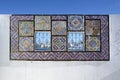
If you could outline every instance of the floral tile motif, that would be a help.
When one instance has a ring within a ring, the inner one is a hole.
[[[99,37],[95,37],[87,36],[86,39],[86,51],[100,51],[100,35]]]
[[[35,16],[35,30],[50,30],[51,28],[51,20],[50,16]]]
[[[19,51],[33,51],[33,37],[19,37]]]
[[[68,16],[68,30],[84,30],[84,17],[82,16]]]
[[[19,21],[19,36],[33,36],[34,32],[33,33],[34,29],[34,22],[33,21],[29,21],[25,20],[27,21]]]
[[[56,37],[52,37],[52,51],[66,51],[66,37],[60,36],[61,37],[58,36]]]
[[[84,43],[85,38],[84,40],[85,37],[84,32],[68,32],[68,51],[84,51],[85,47],[85,41]]]
[[[67,31],[66,33],[66,21],[52,21],[52,35],[66,35]]]
[[[86,35],[100,35],[100,20],[87,20],[85,21],[86,23],[86,27],[85,25],[86,29]]]
[[[35,39],[34,45],[34,49],[37,51],[50,51],[51,49],[51,35],[50,31],[37,31],[35,32],[34,41]]]
[[[52,16],[52,20],[66,20],[68,18],[65,16]]]

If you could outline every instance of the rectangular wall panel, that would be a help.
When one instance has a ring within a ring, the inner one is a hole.
[[[49,61],[96,61],[104,61],[109,60],[109,53],[110,55],[109,48],[109,15],[81,15],[77,14],[61,15],[34,15],[36,14],[25,15],[21,14],[23,15],[12,15],[10,18],[10,59],[13,60],[21,60],[44,61],[42,60]]]

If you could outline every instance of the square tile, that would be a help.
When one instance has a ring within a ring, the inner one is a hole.
[[[96,37],[86,36],[86,51],[100,51],[100,36]]]
[[[33,37],[19,37],[19,51],[33,51],[34,47],[33,49]]]
[[[68,16],[68,30],[84,30],[84,17],[82,16]]]
[[[85,40],[84,42],[85,38],[84,40],[85,37],[84,32],[68,32],[68,51],[84,51],[85,47]]]
[[[35,30],[50,30],[51,28],[51,20],[50,16],[35,16]]]
[[[33,34],[34,28],[34,21],[29,21],[25,20],[27,21],[19,21],[19,36],[33,36],[34,32]]]
[[[52,35],[66,35],[67,31],[66,33],[66,21],[52,21]]]
[[[52,20],[66,20],[68,18],[65,16],[52,16]]]
[[[66,37],[60,36],[55,36],[57,37],[52,37],[52,51],[66,51]]]
[[[85,25],[86,29],[85,32],[86,30],[86,35],[100,35],[100,20],[85,20],[86,26]]]
[[[34,42],[34,49],[37,51],[50,51],[51,49],[51,32],[49,31],[35,31]]]

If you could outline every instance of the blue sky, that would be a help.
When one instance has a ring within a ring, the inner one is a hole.
[[[3,14],[119,14],[120,12],[120,0],[0,0],[0,13]]]

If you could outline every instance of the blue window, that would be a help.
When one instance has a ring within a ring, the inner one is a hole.
[[[51,49],[51,35],[50,31],[35,31],[34,41],[35,39],[34,44],[34,49],[40,51],[50,51]]]
[[[68,32],[68,51],[84,51],[85,45],[84,39],[85,37],[84,32]]]

